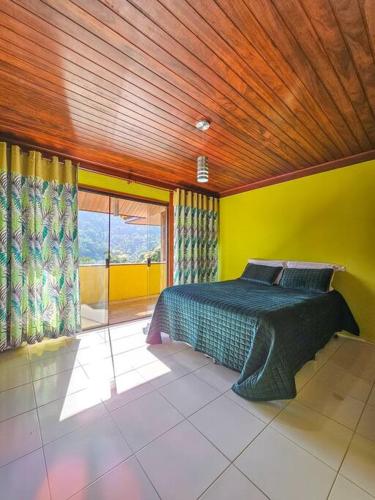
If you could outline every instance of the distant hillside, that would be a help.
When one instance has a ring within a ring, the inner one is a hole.
[[[131,224],[125,223],[120,217],[110,216],[111,236],[111,262],[143,262],[149,254],[154,262],[160,260],[160,226],[151,226]],[[94,212],[80,211],[78,223],[79,227],[79,235],[80,257],[81,263],[103,263],[108,249],[109,227],[108,215]]]

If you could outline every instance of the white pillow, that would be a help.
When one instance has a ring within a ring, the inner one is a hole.
[[[285,267],[286,263],[286,261],[278,260],[258,259],[249,259],[249,263],[257,264],[261,265],[265,265],[273,267],[277,267],[282,266],[280,267]]]
[[[317,262],[299,261],[286,261],[286,268],[295,268],[318,269],[333,269],[332,277],[331,278],[329,288],[330,291],[333,290],[332,284],[334,277],[335,271],[344,271],[346,270],[345,266],[340,265],[336,264],[324,263]]]
[[[253,264],[264,265],[274,267],[282,267],[282,268],[286,267],[286,261],[278,260],[258,259],[249,259],[248,263]],[[275,285],[278,285],[280,281],[282,273],[282,270],[278,275],[274,282]]]
[[[318,269],[331,268],[335,271],[345,271],[345,266],[340,265],[336,264],[326,263],[317,262],[299,261],[287,261],[286,263],[286,267],[289,268],[297,268]]]

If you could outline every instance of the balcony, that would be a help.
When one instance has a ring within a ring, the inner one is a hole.
[[[80,288],[81,306],[82,328],[85,329],[141,318],[151,315],[159,295],[165,286],[166,280],[167,267],[165,262],[152,262],[151,267],[144,263],[111,264],[107,269],[105,265],[91,264],[80,265]]]

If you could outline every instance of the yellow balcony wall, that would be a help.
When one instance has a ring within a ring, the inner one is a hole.
[[[118,301],[150,295],[158,295],[164,287],[166,282],[166,263],[153,263],[148,269],[147,264],[139,263],[141,264],[115,264],[110,266],[109,271],[109,301]],[[80,266],[80,285],[81,303],[92,304],[105,301],[108,286],[107,279],[107,272],[105,266],[90,265]]]
[[[82,304],[93,304],[102,302],[106,302],[108,283],[108,274],[105,266],[97,265],[87,266],[80,266],[80,299]]]

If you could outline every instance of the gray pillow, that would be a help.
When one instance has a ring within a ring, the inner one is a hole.
[[[282,267],[269,266],[265,265],[261,265],[249,263],[246,267],[240,279],[247,280],[252,282],[259,283],[269,285],[273,284],[280,273],[282,269]]]
[[[281,287],[299,289],[310,290],[324,292],[328,292],[333,272],[332,268],[315,269],[299,268],[285,268],[284,270],[279,284]]]

